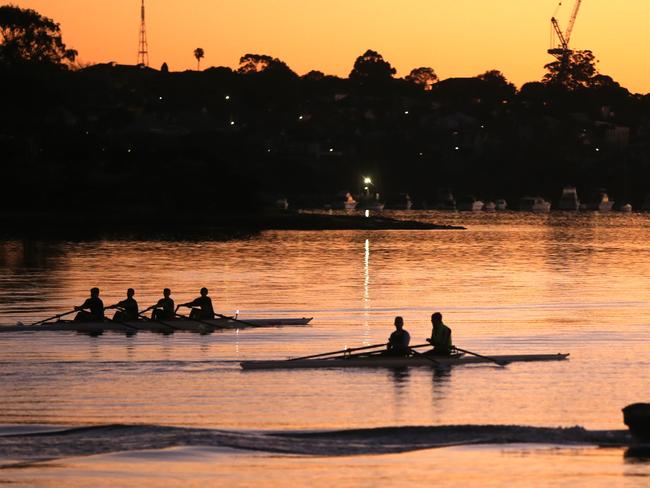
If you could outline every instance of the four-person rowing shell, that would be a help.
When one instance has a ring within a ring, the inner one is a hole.
[[[179,307],[191,307],[190,319],[201,320],[214,319],[215,315],[211,299],[208,295],[208,289],[204,287],[200,289],[200,296],[190,302],[181,304],[175,310],[170,288],[163,289],[163,297],[155,304],[140,313],[137,302],[134,298],[135,292],[134,288],[128,288],[126,299],[104,308],[103,302],[99,296],[100,292],[99,288],[95,287],[90,290],[90,297],[81,305],[75,307],[77,314],[74,320],[78,322],[93,322],[105,320],[104,310],[117,309],[112,320],[117,321],[132,321],[139,320],[140,316],[148,311],[153,310],[151,320],[169,320],[178,316],[177,312]]]
[[[90,297],[70,311],[34,323],[29,326],[19,323],[14,326],[0,326],[0,332],[33,330],[37,324],[39,330],[70,330],[99,335],[105,330],[132,333],[139,330],[168,333],[178,330],[205,333],[209,333],[217,329],[228,329],[249,327],[307,326],[313,318],[301,317],[280,317],[258,318],[243,320],[238,317],[238,313],[234,316],[223,315],[215,312],[207,288],[201,288],[199,296],[191,301],[175,306],[169,287],[163,290],[163,297],[146,309],[140,310],[135,297],[135,290],[131,288],[127,289],[126,298],[106,308],[100,296],[100,289],[95,287],[90,290]],[[191,308],[189,316],[179,314],[177,310],[182,307]],[[111,317],[105,316],[105,310],[116,309],[115,314]],[[61,319],[73,313],[77,313],[73,321]],[[151,316],[144,315],[151,310]]]

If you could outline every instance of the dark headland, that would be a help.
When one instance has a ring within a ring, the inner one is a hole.
[[[82,238],[103,237],[140,237],[171,236],[177,238],[196,237],[217,239],[253,235],[266,230],[302,230],[306,231],[323,230],[464,230],[462,226],[444,225],[372,215],[368,217],[358,214],[351,215],[277,210],[268,209],[255,212],[205,214],[201,213],[138,212],[110,211],[99,214],[92,212],[75,212],[62,215],[44,212],[26,214],[22,212],[11,214],[0,212],[0,220],[4,235],[17,237],[26,236],[56,237],[75,236]]]
[[[11,41],[0,41],[0,107],[0,162],[4,186],[0,196],[0,223],[10,227],[40,228],[91,227],[160,227],[173,229],[204,225],[234,229],[446,228],[391,219],[267,212],[273,203],[286,198],[290,209],[340,207],[347,192],[358,199],[364,177],[372,177],[373,188],[391,209],[408,195],[415,208],[433,208],[440,193],[450,189],[457,197],[474,196],[485,201],[503,199],[513,203],[525,196],[540,196],[556,203],[565,185],[576,186],[581,195],[602,188],[618,203],[640,208],[650,190],[650,95],[633,94],[597,69],[592,51],[566,51],[565,58],[547,63],[545,78],[516,87],[497,69],[471,77],[440,80],[432,67],[416,67],[403,79],[380,53],[368,50],[352,61],[348,78],[313,71],[300,76],[280,59],[264,54],[243,54],[238,68],[212,67],[199,71],[171,72],[168,67],[130,66],[113,63],[77,65],[77,52],[65,47],[59,25],[34,11],[6,5],[0,8],[0,18],[12,33]]]

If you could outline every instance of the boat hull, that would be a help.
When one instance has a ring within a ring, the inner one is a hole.
[[[370,367],[379,368],[428,367],[436,367],[437,363],[442,366],[449,366],[471,364],[494,363],[489,359],[469,355],[457,357],[432,356],[434,362],[426,357],[419,355],[408,357],[375,357],[377,356],[328,359],[284,360],[250,361],[240,362],[241,367],[247,370],[264,369],[347,368],[366,368]],[[501,362],[521,362],[566,360],[569,356],[568,352],[556,354],[535,354],[490,356],[492,359]]]
[[[233,320],[223,319],[206,320],[200,322],[188,319],[181,319],[158,321],[128,321],[119,323],[110,321],[100,322],[85,322],[63,321],[42,324],[37,326],[16,325],[12,326],[0,326],[0,332],[27,332],[50,331],[69,331],[92,334],[97,334],[106,331],[129,333],[140,331],[167,333],[175,331],[195,332],[204,333],[216,330],[289,326],[307,326],[313,318],[265,318],[263,319],[240,319],[252,325],[244,324]]]

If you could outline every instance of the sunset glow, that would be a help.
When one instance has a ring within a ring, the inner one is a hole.
[[[434,68],[440,78],[474,76],[489,69],[499,69],[518,86],[527,81],[539,80],[544,72],[544,64],[553,60],[546,52],[550,42],[550,18],[556,11],[558,0],[539,0],[532,2],[517,0],[458,0],[451,2],[416,0],[401,2],[382,0],[350,2],[339,0],[291,0],[230,2],[203,0],[152,0],[147,3],[147,27],[151,66],[158,68],[165,61],[172,70],[196,69],[194,48],[201,47],[206,51],[201,67],[222,66],[237,67],[240,56],[249,52],[267,54],[280,58],[300,75],[314,69],[333,75],[347,76],[356,57],[369,48],[376,50],[397,68],[397,76],[405,76],[413,68],[426,65]],[[571,41],[574,49],[591,49],[599,60],[599,69],[632,91],[643,93],[650,91],[650,68],[645,57],[650,48],[646,25],[650,12],[650,3],[645,0],[614,2],[603,0],[584,0]],[[97,0],[90,2],[79,0],[20,0],[12,2],[23,8],[32,8],[60,23],[66,43],[79,51],[79,60],[84,63],[109,62],[136,64],[138,50],[139,0]],[[566,0],[557,12],[561,27],[566,24],[573,2]]]

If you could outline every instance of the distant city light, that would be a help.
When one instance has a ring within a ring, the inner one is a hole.
[[[409,113],[408,109],[407,111],[404,111],[404,115],[408,115]]]
[[[300,120],[303,120],[303,115],[301,115],[297,118]]]
[[[230,125],[233,126],[235,125],[235,122],[234,121],[230,121]]]
[[[271,152],[271,148],[267,148],[267,153],[270,153]]]
[[[598,152],[601,150],[597,147],[596,149],[595,147],[595,151]]]
[[[459,146],[455,146],[454,149],[455,150],[457,151],[461,148]]]
[[[129,153],[133,152],[132,151],[132,149],[130,148],[126,151]]]
[[[163,99],[162,95],[161,97],[160,95],[159,100],[162,101]]]
[[[484,125],[481,125],[480,128],[483,129],[484,129]]]
[[[329,152],[333,152],[335,150],[333,148],[329,148]]]
[[[230,100],[230,96],[228,95],[226,95],[225,98],[225,100]]]

